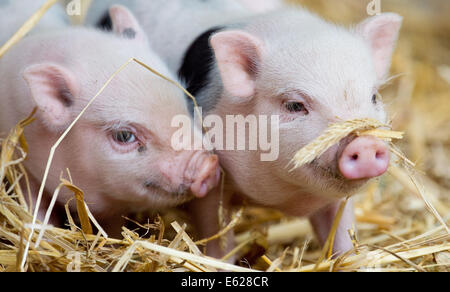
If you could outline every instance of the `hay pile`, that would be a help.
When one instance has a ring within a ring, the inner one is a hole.
[[[444,7],[422,7],[419,1],[404,0],[384,4],[383,10],[396,11],[405,16],[405,25],[394,61],[393,74],[403,74],[393,80],[382,92],[393,119],[393,130],[406,132],[404,139],[395,144],[414,162],[419,172],[413,173],[417,180],[411,180],[403,163],[393,164],[388,174],[372,182],[355,197],[358,235],[355,231],[350,231],[355,247],[354,255],[344,255],[335,260],[326,260],[327,250],[319,247],[306,220],[286,217],[276,211],[254,208],[246,208],[237,212],[232,223],[224,231],[234,228],[237,235],[237,246],[233,253],[239,256],[242,267],[207,258],[202,253],[205,241],[194,242],[191,236],[191,227],[181,222],[188,222],[180,211],[166,213],[161,217],[150,217],[142,213],[137,220],[130,220],[130,228],[123,227],[122,239],[107,239],[102,231],[95,235],[88,234],[91,224],[98,225],[82,201],[84,195],[67,180],[63,180],[61,186],[71,189],[80,204],[78,216],[87,220],[84,226],[76,226],[71,216],[67,211],[69,226],[65,229],[43,226],[40,221],[30,227],[33,218],[32,207],[28,205],[27,177],[22,164],[27,151],[26,139],[22,134],[23,127],[32,122],[32,118],[24,120],[8,136],[1,140],[0,175],[0,271],[214,271],[218,269],[233,271],[249,271],[248,267],[263,271],[326,271],[333,270],[356,271],[450,271],[450,236],[443,222],[450,224],[450,118],[449,114],[450,64],[449,44],[450,26]],[[365,1],[347,0],[332,5],[326,0],[306,0],[301,2],[331,19],[349,23],[365,18]],[[445,1],[434,1],[434,5],[449,5]],[[400,162],[403,155],[397,155]]]

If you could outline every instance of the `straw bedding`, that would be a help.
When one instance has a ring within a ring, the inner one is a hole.
[[[322,249],[313,237],[311,228],[306,220],[286,217],[274,210],[247,207],[234,211],[233,220],[220,235],[233,228],[236,234],[236,248],[227,256],[236,255],[241,259],[237,265],[228,265],[223,261],[206,258],[203,254],[203,247],[206,240],[194,242],[187,214],[179,210],[169,211],[159,215],[139,214],[123,229],[122,238],[107,238],[83,201],[83,193],[68,180],[62,180],[60,188],[70,188],[77,203],[79,220],[74,220],[67,211],[68,225],[63,229],[43,225],[38,220],[34,226],[32,207],[28,203],[27,176],[22,164],[28,149],[22,130],[32,121],[32,116],[22,122],[1,140],[0,173],[0,271],[214,271],[221,269],[232,271],[412,271],[450,271],[450,239],[448,227],[450,220],[450,118],[449,114],[450,64],[449,44],[450,24],[445,13],[449,6],[447,1],[437,1],[424,8],[420,1],[385,1],[383,10],[400,12],[405,18],[405,24],[393,64],[393,74],[398,77],[391,80],[382,93],[392,118],[392,125],[380,125],[373,121],[349,121],[331,126],[329,131],[303,150],[315,154],[307,158],[301,150],[293,160],[293,166],[297,167],[309,162],[325,150],[335,141],[351,133],[362,135],[374,135],[389,141],[395,158],[387,174],[369,183],[367,187],[355,196],[357,224],[349,233],[353,240],[355,250],[334,260],[328,260],[332,236],[326,247]],[[365,18],[365,1],[346,0],[332,5],[326,0],[297,1],[331,19],[347,24]],[[101,231],[92,235],[92,226]]]

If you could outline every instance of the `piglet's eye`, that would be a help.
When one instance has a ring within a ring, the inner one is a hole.
[[[116,131],[114,132],[113,133],[113,139],[117,142],[123,144],[130,144],[136,142],[137,138],[136,137],[132,132],[128,131]]]
[[[285,104],[285,108],[291,113],[300,113],[306,115],[310,114],[309,113],[309,112],[304,104],[300,102],[286,102]]]

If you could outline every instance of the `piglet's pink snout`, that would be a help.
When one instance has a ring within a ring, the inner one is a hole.
[[[217,186],[220,180],[220,172],[219,159],[217,155],[211,155],[207,156],[203,154],[197,166],[197,171],[191,186],[191,190],[194,195],[199,198],[205,197],[211,190]]]
[[[385,173],[388,169],[390,158],[389,150],[385,142],[373,137],[358,137],[346,146],[339,160],[339,169],[341,173],[346,179],[353,180],[375,178]]]

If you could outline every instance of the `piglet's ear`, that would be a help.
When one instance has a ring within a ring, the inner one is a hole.
[[[254,96],[256,83],[256,72],[258,64],[261,59],[262,48],[263,46],[261,41],[255,37],[243,31],[225,31],[213,35],[210,41],[216,57],[217,62],[221,75],[225,90],[235,97],[246,98]]]
[[[377,76],[381,80],[386,78],[389,72],[392,57],[396,44],[403,19],[400,15],[393,13],[384,13],[370,18],[361,23],[358,27],[358,31],[369,43],[371,47],[374,59]]]
[[[78,85],[74,76],[67,69],[55,64],[40,64],[30,66],[24,71],[23,76],[30,88],[31,94],[42,114],[44,121],[50,128],[58,131],[65,127],[71,122],[72,116],[72,109],[75,99],[78,94]]]
[[[110,8],[110,11],[109,11],[112,23],[114,33],[129,39],[147,43],[147,38],[142,28],[135,17],[128,9],[123,6],[119,5],[115,5]]]

